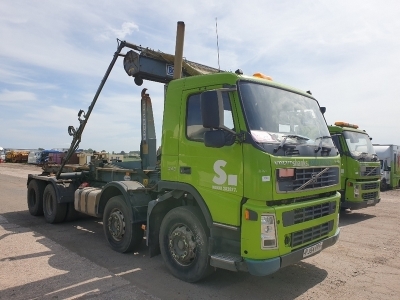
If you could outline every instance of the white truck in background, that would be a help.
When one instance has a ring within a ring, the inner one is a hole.
[[[0,147],[0,162],[5,162],[5,152],[4,148]]]
[[[381,191],[384,191],[388,189],[392,189],[400,187],[400,146],[391,144],[373,144],[374,149],[380,161],[381,165]]]

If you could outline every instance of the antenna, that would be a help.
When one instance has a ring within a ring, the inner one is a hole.
[[[217,17],[216,19],[216,30],[217,44],[218,60],[218,68],[220,72],[220,65],[219,50],[218,35],[217,21]]]

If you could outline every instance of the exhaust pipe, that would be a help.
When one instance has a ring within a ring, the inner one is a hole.
[[[182,70],[183,53],[184,37],[185,25],[183,21],[179,21],[177,24],[177,28],[176,45],[175,49],[174,68],[173,79],[177,79],[181,78]]]

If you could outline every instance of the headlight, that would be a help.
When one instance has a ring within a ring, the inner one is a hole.
[[[261,249],[268,249],[275,248],[277,247],[276,230],[275,216],[270,214],[264,214],[262,215],[261,216]]]
[[[357,197],[359,196],[359,192],[360,186],[359,184],[355,184],[354,187],[354,197],[358,198]]]

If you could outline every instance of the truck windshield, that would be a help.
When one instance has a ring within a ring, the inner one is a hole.
[[[376,154],[374,148],[368,135],[364,133],[351,131],[344,131],[343,134],[351,156],[356,159],[361,160],[364,158],[371,158],[372,156],[376,156]]]
[[[317,102],[311,98],[285,90],[251,82],[239,81],[239,90],[244,109],[247,122],[250,132],[256,142],[260,143],[273,144],[309,145],[315,147],[334,147],[328,129]]]

